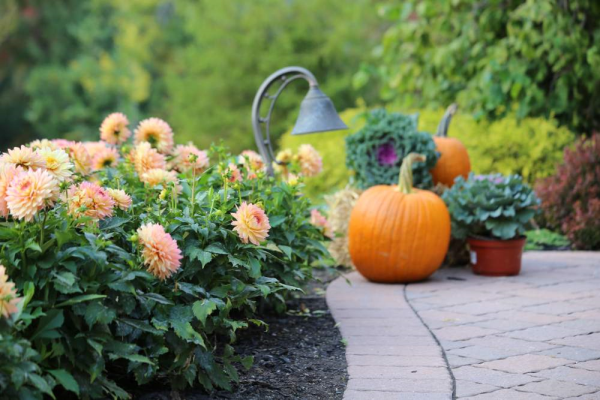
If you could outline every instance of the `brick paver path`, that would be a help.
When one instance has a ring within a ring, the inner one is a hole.
[[[529,252],[524,255],[523,270],[520,276],[495,278],[477,276],[465,269],[442,269],[426,282],[407,285],[380,285],[367,282],[355,272],[348,275],[352,287],[341,278],[333,282],[327,290],[328,303],[347,343],[347,355],[350,378],[344,399],[432,399],[507,400],[600,399],[600,253],[570,252]]]

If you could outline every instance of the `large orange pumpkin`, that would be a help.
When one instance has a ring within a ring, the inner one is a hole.
[[[411,152],[404,160],[401,167],[399,185],[382,185],[371,187],[361,195],[351,213],[348,234],[350,255],[357,270],[369,281],[395,283],[419,281],[425,279],[438,269],[445,257],[450,239],[450,215],[442,199],[433,192],[412,188],[412,162],[417,161],[424,161],[425,157]]]
[[[448,187],[452,187],[456,177],[461,176],[467,178],[471,169],[470,161],[466,147],[458,139],[447,137],[447,132],[450,121],[457,108],[454,103],[447,110],[438,127],[437,134],[433,137],[438,152],[440,152],[440,157],[431,172],[434,184],[440,183]]]

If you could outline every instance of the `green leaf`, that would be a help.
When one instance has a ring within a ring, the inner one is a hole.
[[[274,216],[270,216],[269,219],[269,223],[271,227],[276,227],[280,225],[285,221],[287,217],[284,215],[278,215]]]
[[[163,332],[151,326],[148,322],[144,321],[136,320],[125,318],[121,318],[120,321],[137,329],[156,335],[161,335],[164,333]]]
[[[40,321],[37,329],[35,333],[31,336],[30,340],[33,341],[36,339],[51,336],[53,332],[57,335],[56,329],[62,326],[64,319],[63,310],[52,309],[48,311],[44,317]]]
[[[28,376],[29,380],[33,385],[35,387],[42,392],[50,396],[55,400],[55,396],[54,396],[50,387],[44,378],[34,373],[30,373]]]
[[[111,219],[105,220],[100,221],[100,229],[103,230],[110,230],[125,224],[130,221],[131,221],[131,218],[112,217]]]
[[[254,357],[252,356],[248,356],[241,358],[240,362],[246,370],[250,370],[254,362]]]
[[[172,321],[170,323],[174,330],[177,335],[181,338],[185,340],[199,345],[206,349],[204,341],[201,335],[197,332],[194,329],[190,323],[178,320]]]
[[[261,275],[261,264],[259,260],[253,257],[249,259],[250,269],[250,274],[249,272],[250,277],[254,278],[255,279],[259,278]]]
[[[277,246],[285,253],[288,258],[291,258],[292,252],[292,248],[288,246],[282,245]]]
[[[230,254],[223,246],[221,243],[213,243],[205,248],[204,251],[209,252],[215,254],[219,254],[226,255]]]
[[[140,296],[141,297],[154,301],[161,304],[168,305],[174,305],[174,303],[163,296],[157,293],[147,293]]]
[[[69,372],[63,369],[57,369],[53,370],[47,370],[65,389],[74,393],[78,395],[80,394],[80,390],[79,386],[77,382]]]
[[[203,268],[206,264],[208,264],[212,259],[212,254],[211,252],[202,250],[197,248],[193,248],[188,251],[188,255],[192,261],[193,260],[196,259],[201,262]]]
[[[118,356],[118,358],[126,359],[133,362],[143,363],[151,365],[155,365],[155,363],[151,361],[148,357],[142,355],[136,354],[123,354]]]
[[[77,296],[56,305],[56,307],[62,307],[80,303],[83,302],[99,299],[107,297],[106,295],[92,294],[86,294],[88,295],[83,295]]]
[[[196,301],[193,305],[192,310],[197,319],[201,321],[203,325],[205,325],[207,316],[211,314],[217,307],[217,305],[209,299],[205,299],[201,301]]]

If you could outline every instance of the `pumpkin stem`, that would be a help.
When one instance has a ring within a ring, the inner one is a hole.
[[[438,126],[435,136],[440,137],[447,137],[447,133],[451,120],[453,116],[456,112],[458,107],[456,103],[452,103],[446,110]]]
[[[413,190],[413,179],[412,164],[415,162],[423,162],[427,159],[424,155],[416,153],[409,153],[403,160],[400,168],[398,188],[402,193],[406,194],[410,194]]]

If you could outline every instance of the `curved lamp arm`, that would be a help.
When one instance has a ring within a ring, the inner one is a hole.
[[[306,80],[311,87],[318,87],[317,81],[313,74],[305,68],[299,67],[287,67],[279,70],[268,77],[261,85],[254,99],[252,110],[252,123],[256,142],[260,153],[267,167],[267,173],[273,177],[273,168],[272,163],[275,159],[270,137],[270,121],[272,112],[277,99],[286,86],[293,81],[301,78]],[[260,116],[260,109],[264,99],[271,100],[267,115],[264,118]],[[281,85],[274,95],[268,95],[268,89],[278,81],[282,81]],[[262,126],[264,123],[264,134]]]

